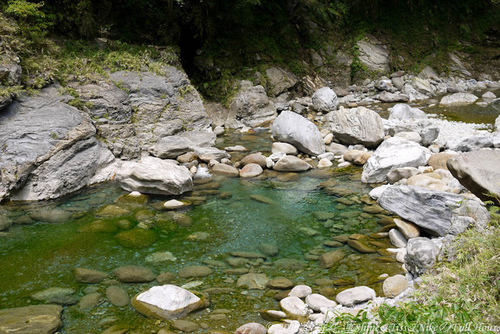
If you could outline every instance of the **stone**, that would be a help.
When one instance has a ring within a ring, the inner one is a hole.
[[[179,319],[177,319],[172,321],[172,327],[177,330],[184,332],[190,333],[191,332],[197,331],[200,327],[199,325],[193,322],[185,320]]]
[[[186,315],[193,311],[206,307],[207,307],[207,301],[199,297],[187,290],[174,285],[167,284],[162,286],[155,286],[146,291],[139,294],[132,299],[132,306],[140,313],[148,317],[161,318],[169,320],[178,318]]]
[[[405,266],[408,271],[413,275],[417,277],[425,273],[435,266],[437,259],[437,257],[440,251],[439,247],[435,246],[437,245],[429,239],[424,237],[417,237],[409,240],[407,245],[405,259]]]
[[[325,152],[325,147],[322,136],[317,127],[311,122],[302,116],[290,111],[283,111],[274,121],[271,129],[273,137],[277,140],[289,143],[295,146],[299,150],[307,154],[314,155],[318,155]]]
[[[358,165],[364,165],[372,155],[373,153],[368,151],[354,150],[347,150],[349,151],[345,152],[343,156],[344,160],[352,163]]]
[[[77,304],[78,300],[74,295],[75,291],[73,289],[69,288],[51,287],[33,294],[31,297],[37,301],[41,301],[48,304],[71,305]]]
[[[189,266],[179,270],[178,276],[185,278],[196,277],[204,277],[209,275],[213,273],[212,269],[210,267],[206,266]]]
[[[403,102],[407,102],[409,99],[409,97],[405,95],[393,93],[385,91],[378,95],[378,99],[382,102],[388,103]]]
[[[397,275],[386,278],[384,281],[382,289],[383,289],[384,295],[388,298],[395,298],[405,290],[408,288],[408,281],[405,276],[401,275]]]
[[[413,108],[406,104],[397,104],[390,109],[390,114],[388,119],[391,120],[407,121],[423,119],[428,119],[427,114],[423,111],[417,108]]]
[[[479,98],[473,94],[469,93],[456,93],[454,94],[448,95],[443,97],[440,102],[440,105],[448,106],[450,105],[471,104],[475,102]]]
[[[150,254],[146,256],[145,261],[147,263],[156,264],[154,265],[166,264],[170,262],[176,261],[177,259],[171,252],[165,251],[167,252],[157,252]]]
[[[155,277],[154,273],[150,269],[142,267],[136,266],[127,266],[125,267],[121,267],[117,268],[113,271],[113,275],[115,275],[120,282],[127,283],[145,283],[153,281]]]
[[[276,67],[271,67],[266,69],[266,73],[268,88],[267,86],[269,92],[271,96],[278,96],[286,92],[291,89],[297,84],[298,80],[294,74],[284,69]]]
[[[410,222],[405,221],[397,218],[392,219],[396,225],[399,229],[400,231],[405,237],[407,239],[415,238],[420,236],[420,228],[416,225]]]
[[[264,243],[266,244],[260,244],[258,247],[261,252],[265,255],[270,256],[276,256],[279,252],[279,248],[277,245],[268,243]]]
[[[411,78],[411,84],[415,89],[418,92],[427,96],[435,96],[435,90],[431,84],[430,84],[429,80],[418,77],[415,77]]]
[[[331,143],[327,148],[327,150],[335,155],[341,155],[345,154],[348,150],[348,148],[344,145],[337,143]]]
[[[312,168],[312,166],[308,163],[294,156],[285,156],[278,160],[278,162],[274,165],[273,169],[277,171],[284,172],[299,172],[308,170]]]
[[[251,163],[246,165],[240,170],[239,174],[241,178],[249,178],[258,176],[262,174],[263,170],[261,166],[257,164],[253,163]]]
[[[263,290],[268,282],[269,280],[265,274],[248,273],[248,274],[243,275],[238,279],[237,284],[238,287],[246,287],[250,289],[252,289]]]
[[[369,71],[373,71],[383,73],[389,73],[389,52],[386,46],[378,43],[372,37],[371,40],[361,40],[356,43],[359,51],[359,61],[366,66]]]
[[[60,209],[41,209],[30,213],[30,217],[35,220],[50,223],[65,223],[71,220],[72,216],[72,213],[68,211]]]
[[[336,301],[340,304],[344,306],[352,307],[357,304],[372,300],[376,298],[376,294],[374,290],[366,286],[360,286],[348,289],[341,292],[336,296]]]
[[[172,200],[166,201],[163,206],[166,210],[177,210],[187,205],[183,202],[173,199]]]
[[[383,140],[385,135],[381,117],[375,112],[363,107],[348,109],[340,107],[340,109],[329,113],[326,117],[330,128],[336,139],[337,139],[344,144],[362,144],[369,148],[376,148]]]
[[[269,99],[263,86],[259,85],[255,86],[249,81],[242,80],[240,83],[238,90],[234,96],[229,102],[229,113],[226,122],[226,127],[233,128],[239,128],[243,126],[252,127],[257,127],[276,118],[277,114],[275,104]]]
[[[130,301],[130,298],[128,294],[123,288],[116,286],[111,286],[106,289],[106,296],[110,303],[116,306],[121,307],[129,305]]]
[[[327,168],[332,166],[334,164],[328,159],[324,158],[320,160],[317,165],[317,168]]]
[[[177,276],[172,273],[169,272],[163,273],[156,277],[157,282],[161,285],[165,285],[171,283],[176,277]]]
[[[0,145],[2,149],[2,158],[0,162],[0,170],[4,171],[0,183],[0,200],[6,199],[35,201],[49,199],[54,199],[78,190],[92,183],[92,178],[101,170],[113,161],[114,157],[110,151],[93,137],[97,133],[90,116],[69,105],[60,102],[61,98],[56,87],[52,86],[42,90],[37,96],[19,97],[0,114],[0,121],[3,130],[0,134]]]
[[[315,217],[314,218],[320,221],[324,221],[335,218],[335,213],[326,211],[316,211],[311,214]]]
[[[203,161],[208,163],[213,160],[220,161],[225,158],[229,159],[231,156],[226,151],[213,147],[196,147],[194,151],[198,158]]]
[[[0,216],[0,231],[4,231],[8,229],[14,222],[10,219],[9,218],[4,216]]]
[[[261,324],[257,323],[248,323],[241,326],[237,329],[236,328],[235,334],[266,334],[267,332],[267,328]]]
[[[393,186],[386,189],[379,198],[378,202],[383,208],[400,216],[400,217],[413,223],[432,235],[443,236],[449,233],[455,234],[463,232],[464,229],[462,217],[468,217],[472,218],[471,222],[478,228],[484,228],[489,220],[489,215],[486,208],[476,201],[469,199],[462,195],[410,186]]]
[[[158,233],[154,230],[146,230],[142,228],[136,228],[121,232],[115,235],[115,239],[118,243],[124,247],[131,248],[144,248],[149,246],[155,243],[158,239]]]
[[[82,297],[78,303],[78,308],[81,310],[94,308],[95,307],[100,303],[102,295],[100,293],[96,292],[94,293],[90,293]]]
[[[266,157],[260,153],[254,153],[244,157],[240,162],[241,167],[242,166],[246,166],[248,164],[258,164],[260,167],[265,168],[266,166]]]
[[[276,289],[285,290],[293,288],[294,285],[292,281],[284,277],[278,277],[269,281],[265,286],[271,289]]]
[[[387,177],[387,182],[390,183],[395,183],[403,179],[408,179],[415,175],[419,174],[420,173],[418,169],[414,167],[401,167],[399,168],[394,168],[390,170],[386,177]]]
[[[193,187],[193,183],[191,174],[187,168],[183,166],[179,166],[177,162],[173,160],[164,160],[152,157],[143,157],[140,162],[134,162],[128,161],[123,163],[122,167],[117,171],[116,180],[122,188],[128,191],[138,191],[146,194],[169,195],[179,195],[185,192],[191,191]]]
[[[217,163],[212,167],[211,172],[214,174],[216,174],[228,177],[238,177],[240,173],[238,169],[232,166],[220,163]]]
[[[187,139],[183,137],[174,135],[162,138],[153,146],[148,151],[154,156],[163,159],[175,159],[179,156],[188,152],[191,151],[192,143]]]
[[[261,316],[264,320],[271,321],[278,321],[282,320],[286,318],[286,313],[282,312],[284,311],[268,310],[260,310],[259,312]]]
[[[57,332],[62,326],[61,315],[63,308],[58,305],[32,305],[32,306],[13,308],[9,308],[0,310],[0,333],[24,333],[51,334]]]
[[[312,292],[312,288],[306,285],[297,285],[289,292],[288,296],[291,296],[300,298],[304,298],[311,294]]]
[[[362,241],[360,240],[356,240],[351,239],[347,240],[348,245],[355,250],[361,253],[366,254],[372,253],[376,253],[376,249],[374,249],[366,244]]]
[[[458,179],[460,183],[474,194],[483,200],[491,200],[500,203],[500,185],[498,181],[500,178],[500,172],[498,168],[500,161],[500,151],[494,150],[481,150],[479,151],[463,153],[447,160],[447,166],[454,177]]]
[[[306,265],[307,264],[303,261],[295,259],[283,258],[284,259],[279,259],[275,261],[274,262],[274,266],[277,268],[285,270],[299,270],[303,269]]]
[[[276,153],[283,153],[287,155],[297,155],[298,151],[296,147],[290,144],[281,142],[273,142],[272,147],[271,149],[273,154]]]
[[[429,166],[433,167],[434,170],[439,169],[444,169],[448,170],[447,164],[447,160],[456,156],[457,156],[457,152],[441,152],[439,153],[435,153],[430,156],[427,162]]]
[[[307,315],[307,305],[298,297],[294,296],[290,296],[285,298],[280,301],[280,306],[287,316],[287,318],[300,320],[304,320]]]
[[[406,183],[409,186],[415,186],[433,190],[444,191],[452,191],[447,185],[441,178],[435,177],[440,174],[434,173],[425,173],[421,174],[415,175],[409,178]]]
[[[320,312],[322,308],[332,308],[336,306],[338,304],[334,301],[329,299],[322,295],[318,294],[311,294],[306,297],[305,301],[306,303],[313,311]]]
[[[104,279],[108,277],[107,273],[95,270],[83,268],[75,268],[74,272],[74,276],[76,281],[81,283],[94,284],[102,282]]]
[[[335,251],[322,254],[319,257],[320,267],[326,269],[330,268],[339,263],[345,257],[345,253],[341,250],[335,250]]]
[[[301,325],[299,321],[293,320],[289,320],[284,324],[277,324],[271,325],[268,329],[268,334],[295,334],[299,333],[299,332]]]
[[[489,91],[487,92],[485,92],[481,97],[485,100],[493,100],[497,98],[497,97],[493,92]]]
[[[331,88],[327,87],[323,87],[315,91],[312,97],[312,108],[316,111],[324,113],[327,113],[331,111],[336,110],[339,102],[336,94]]]
[[[364,165],[361,180],[365,183],[377,183],[386,181],[387,175],[393,168],[426,166],[428,150],[417,143],[400,138],[393,137],[384,141],[377,149]]]
[[[416,132],[411,131],[409,132],[399,132],[394,135],[394,137],[400,137],[407,140],[416,142],[417,143],[421,143],[422,139],[422,137]]]
[[[395,229],[391,229],[389,232],[389,237],[393,245],[398,248],[402,248],[406,247],[407,243],[407,240],[405,236],[399,231]]]

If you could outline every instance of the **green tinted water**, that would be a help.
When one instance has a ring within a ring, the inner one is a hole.
[[[61,223],[32,222],[26,225],[15,224],[1,237],[0,250],[0,309],[40,303],[29,297],[34,293],[50,287],[68,287],[74,289],[77,299],[94,290],[104,295],[109,284],[118,284],[132,296],[158,283],[136,284],[121,284],[113,280],[112,271],[119,266],[138,265],[148,267],[158,274],[169,272],[176,274],[180,269],[190,265],[210,265],[214,272],[206,277],[192,279],[178,277],[171,283],[181,286],[189,283],[195,286],[193,290],[210,292],[211,304],[210,309],[189,315],[187,319],[197,322],[208,331],[219,330],[233,331],[242,324],[251,321],[265,323],[257,311],[261,309],[280,309],[275,296],[279,291],[267,289],[255,290],[237,286],[238,275],[225,271],[233,268],[226,261],[232,258],[231,252],[258,252],[263,244],[278,246],[279,253],[264,260],[248,259],[236,268],[267,275],[270,279],[281,276],[289,278],[296,284],[312,285],[314,291],[333,298],[340,289],[357,285],[369,285],[380,291],[380,275],[401,273],[401,265],[378,253],[362,254],[345,245],[338,247],[346,253],[346,259],[330,269],[322,269],[317,258],[321,254],[335,249],[324,245],[332,242],[335,236],[357,233],[369,235],[383,227],[377,223],[385,216],[378,213],[368,213],[367,207],[375,208],[366,196],[370,188],[359,182],[360,168],[341,171],[330,170],[286,175],[270,172],[257,179],[215,179],[210,183],[197,185],[194,191],[186,196],[196,204],[182,211],[176,216],[156,209],[167,198],[149,197],[147,203],[131,203],[120,189],[112,184],[91,188],[62,202],[27,205],[6,204],[0,208],[2,214],[19,223],[29,223],[28,216],[41,209],[60,209],[71,212],[73,218]],[[169,323],[145,318],[130,307],[115,307],[103,297],[99,305],[89,310],[81,310],[75,305],[65,307],[62,333],[100,333],[112,324],[132,329],[137,333],[156,332],[161,327],[168,328]],[[110,274],[109,279],[101,284],[82,284],[75,281],[72,271],[78,267],[100,270]],[[256,149],[264,149],[263,145],[271,145],[267,133],[237,138],[242,145]],[[144,261],[150,253],[170,251],[177,260],[159,264]],[[116,237],[131,232],[146,232],[151,239],[143,242],[135,238],[128,238],[124,241]],[[107,218],[101,210],[111,204],[126,210]],[[379,249],[380,243],[388,245],[388,238],[367,240],[373,249]],[[209,312],[222,309],[230,310],[229,315],[215,317]],[[318,212],[334,213],[330,219],[318,219]]]

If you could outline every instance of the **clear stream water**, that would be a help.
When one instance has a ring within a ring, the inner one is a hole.
[[[309,284],[315,291],[332,298],[343,289],[358,285],[368,285],[380,292],[382,274],[394,275],[402,272],[401,265],[382,250],[389,245],[389,239],[372,235],[382,229],[388,213],[382,212],[366,196],[372,188],[359,182],[361,169],[356,167],[340,170],[335,167],[327,170],[318,170],[297,174],[281,174],[271,171],[255,179],[233,179],[215,178],[208,183],[199,182],[192,193],[183,196],[194,204],[175,215],[158,209],[158,205],[169,198],[149,196],[144,204],[127,201],[126,193],[112,183],[91,187],[57,202],[25,203],[6,203],[0,206],[0,213],[17,223],[0,235],[0,309],[24,306],[41,303],[30,296],[49,287],[72,288],[77,300],[90,292],[99,292],[104,296],[95,308],[81,310],[77,304],[64,307],[62,333],[100,333],[111,326],[130,329],[133,333],[156,333],[161,327],[169,328],[169,323],[145,318],[130,306],[114,307],[105,297],[106,287],[115,284],[125,289],[130,297],[159,283],[124,284],[115,281],[112,272],[116,267],[134,265],[147,267],[157,275],[167,272],[175,274],[182,268],[193,265],[209,265],[214,272],[208,276],[195,278],[176,277],[171,283],[181,286],[189,283],[195,291],[210,291],[211,308],[190,315],[185,318],[199,324],[204,332],[233,331],[242,324],[254,321],[266,324],[257,311],[265,309],[280,309],[276,297],[281,291],[272,289],[254,290],[236,286],[241,275],[226,271],[233,269],[227,260],[234,259],[230,252],[260,252],[259,245],[272,245],[280,250],[277,255],[258,260],[254,259],[243,260],[236,268],[264,274],[269,278],[287,277],[297,284]],[[240,144],[252,151],[269,152],[271,144],[270,135],[266,130],[255,134],[230,134],[217,144],[221,147]],[[84,284],[74,281],[73,270],[78,267],[100,270],[109,273],[109,278],[100,284]],[[334,237],[364,233],[364,244],[379,252],[363,254],[344,244],[334,244]],[[342,248],[346,255],[345,259],[330,269],[322,269],[317,258],[320,254]],[[44,222],[36,213],[41,210],[63,210],[70,218],[58,223]],[[176,260],[159,263],[146,262],[146,257],[152,253],[169,251]],[[103,209],[110,205],[125,209],[111,215],[103,214]],[[489,114],[484,119],[491,123],[495,118]],[[245,154],[233,154],[235,162]],[[319,216],[329,213],[329,220]]]

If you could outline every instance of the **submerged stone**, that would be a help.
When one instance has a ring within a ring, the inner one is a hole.
[[[5,309],[0,310],[0,333],[26,333],[49,334],[54,333],[61,328],[62,324],[61,317],[62,307],[57,305],[35,305],[31,306]]]
[[[144,248],[149,246],[155,243],[158,239],[158,234],[153,230],[148,230],[137,228],[125,231],[116,234],[115,238],[119,244],[125,247],[130,248]]]

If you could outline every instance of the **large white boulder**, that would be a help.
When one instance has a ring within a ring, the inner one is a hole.
[[[317,111],[327,113],[331,111],[336,110],[339,102],[336,94],[330,87],[324,87],[317,90],[312,96],[312,108]]]
[[[362,182],[367,183],[377,183],[386,181],[387,174],[394,168],[407,167],[412,167],[425,166],[430,153],[428,149],[414,142],[398,137],[393,137],[384,141],[377,149],[364,166],[362,174]]]
[[[164,160],[152,157],[144,157],[141,161],[137,162],[128,161],[123,163],[122,167],[118,171],[116,175],[116,180],[122,188],[128,191],[138,191],[145,194],[172,195],[178,195],[193,189],[193,183],[191,174],[187,168],[179,165],[175,160]]]
[[[348,109],[342,107],[338,110],[328,113],[327,118],[328,122],[334,136],[341,142],[345,144],[362,144],[368,147],[377,147],[383,140],[385,135],[381,117],[375,112],[363,107]]]
[[[177,286],[168,284],[161,286],[155,286],[146,291],[135,296],[132,301],[132,306],[139,312],[149,317],[166,319],[168,320],[178,318],[184,316],[193,311],[207,306],[206,301],[187,290]]]
[[[322,135],[316,126],[308,120],[300,115],[290,111],[283,111],[274,121],[272,127],[272,135],[277,140],[289,143],[293,145],[303,152],[312,155],[318,155],[325,152],[325,147]]]

